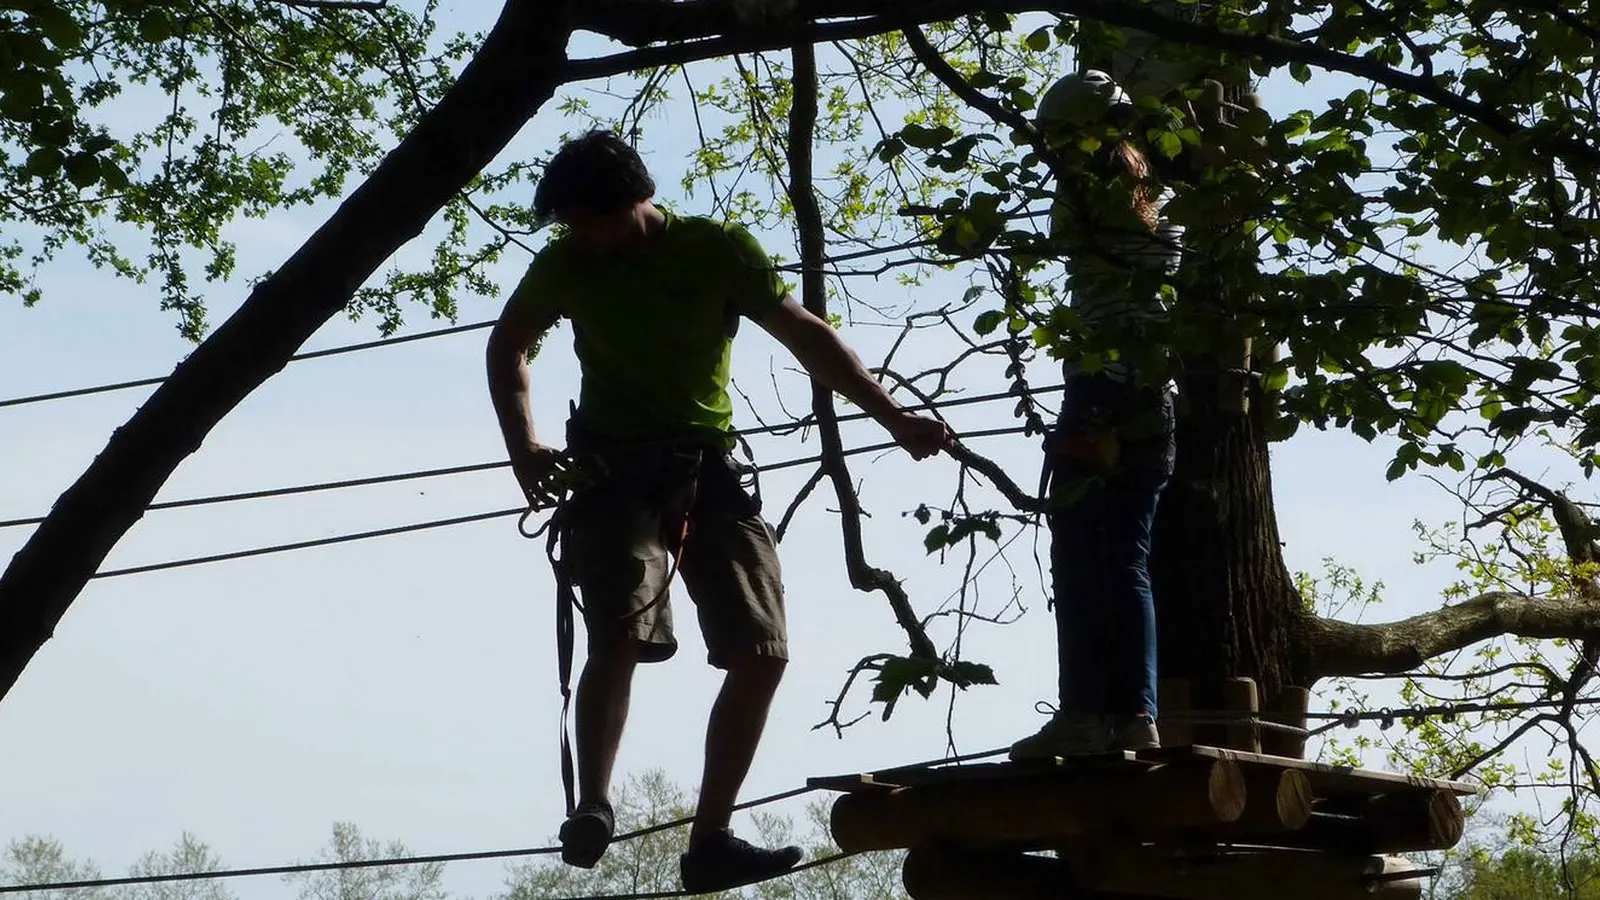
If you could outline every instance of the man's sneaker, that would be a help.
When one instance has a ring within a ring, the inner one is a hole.
[[[605,852],[611,840],[614,829],[614,815],[611,805],[603,801],[590,801],[579,804],[576,810],[565,820],[559,832],[562,847],[561,856],[563,861],[569,865],[587,869],[594,867]]]
[[[1110,721],[1100,714],[1056,711],[1038,732],[1015,743],[1010,749],[1009,758],[1015,762],[1046,760],[1057,757],[1100,753],[1110,749],[1112,735]]]
[[[801,861],[804,852],[798,847],[792,846],[775,849],[759,848],[735,836],[729,830],[720,830],[703,843],[680,857],[680,872],[684,891],[695,894],[716,892],[770,879],[786,873]]]
[[[1057,711],[1039,732],[1015,743],[1010,750],[1010,759],[1017,762],[1042,760],[1065,756],[1088,755],[1121,750],[1146,750],[1160,747],[1159,731],[1150,717],[1139,715],[1124,718],[1088,713],[1070,713]]]

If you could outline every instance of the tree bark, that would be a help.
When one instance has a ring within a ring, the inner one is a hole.
[[[450,91],[317,232],[175,371],[126,424],[117,430],[89,468],[61,497],[0,578],[0,698],[6,694],[109,551],[135,522],[177,466],[199,447],[210,430],[249,393],[282,368],[290,356],[325,322],[342,310],[359,286],[402,245],[420,234],[428,221],[502,150],[562,81],[572,3],[546,0],[510,0],[483,45]]]
[[[1192,701],[1196,709],[1221,709],[1221,684],[1229,677],[1255,678],[1265,703],[1284,686],[1296,683],[1291,642],[1299,600],[1283,558],[1273,502],[1270,458],[1257,418],[1221,409],[1216,375],[1199,374],[1183,379],[1184,411],[1178,418],[1176,471],[1162,498],[1155,529],[1152,563],[1161,676],[1190,680]]]

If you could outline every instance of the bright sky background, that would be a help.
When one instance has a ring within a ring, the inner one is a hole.
[[[309,858],[325,844],[334,820],[354,821],[371,837],[403,840],[420,853],[540,845],[552,836],[563,812],[557,764],[551,581],[542,549],[503,521],[90,584],[0,708],[0,839],[50,833],[112,875],[189,829],[235,866]],[[167,499],[501,459],[504,454],[481,376],[482,332],[290,366],[231,414],[161,493]],[[812,776],[938,757],[944,750],[946,697],[905,702],[888,724],[871,717],[842,736],[811,730],[857,658],[904,644],[883,600],[849,589],[828,500],[813,500],[782,548],[790,599],[793,662],[745,796],[787,789]],[[1278,512],[1291,568],[1317,570],[1328,556],[1388,585],[1386,615],[1410,614],[1434,605],[1450,570],[1413,567],[1413,520],[1441,523],[1458,513],[1453,499],[1419,479],[1384,482],[1388,450],[1345,434],[1304,433],[1274,451]],[[47,302],[35,310],[0,301],[0,398],[165,373],[189,351],[151,291],[72,264],[47,273]],[[513,507],[519,499],[508,472],[190,511],[150,513],[106,564],[117,567]],[[148,394],[132,391],[0,411],[0,519],[42,514]],[[999,748],[1035,728],[1054,679],[1053,628],[1041,602],[1016,625],[971,629],[965,655],[995,665],[1002,686],[972,692],[954,710],[960,750]],[[698,780],[703,721],[717,685],[686,607],[678,617],[684,649],[673,662],[641,671],[620,773],[660,767],[685,786]],[[922,501],[947,502],[956,470],[947,460],[919,464],[897,454],[853,461],[871,512],[869,557],[903,576],[921,609],[932,608],[956,585],[959,569],[924,557],[918,528],[900,515]],[[283,261],[326,216],[327,209],[293,211],[235,226],[243,273],[261,272]],[[565,330],[534,367],[537,423],[557,435],[577,378]],[[706,198],[684,203],[675,172],[691,131],[656,120],[648,159],[662,168],[662,198],[704,212]],[[752,327],[739,338],[738,379],[760,395],[778,347]],[[1004,438],[974,444],[1004,462],[1024,487],[1037,481],[1038,454],[1032,439]],[[500,887],[502,863],[452,865],[446,876],[453,890],[482,897]],[[511,153],[547,150],[564,124],[549,110],[531,124]],[[372,339],[371,324],[333,321],[307,349]],[[870,360],[880,358],[894,331],[853,327],[846,336]],[[1009,424],[1009,403],[956,414],[963,430]],[[759,445],[766,463],[813,454],[817,444],[793,438]],[[1266,107],[1280,114],[1308,102],[1303,86],[1266,86]],[[486,27],[497,4],[456,2],[457,28]],[[220,322],[247,292],[241,283],[212,292],[212,322]],[[287,897],[292,888],[270,879],[235,887],[243,896]],[[806,469],[767,479],[768,497],[791,495]],[[499,301],[463,303],[462,323],[497,313]],[[0,530],[0,559],[22,545],[27,529]],[[508,291],[526,260],[512,258],[493,272]],[[888,303],[905,298],[888,280],[864,291]],[[847,430],[852,445],[884,440],[870,425]],[[806,403],[802,381],[781,380],[793,406]],[[764,234],[770,250],[792,256],[787,234]],[[407,330],[439,327],[416,317]]]

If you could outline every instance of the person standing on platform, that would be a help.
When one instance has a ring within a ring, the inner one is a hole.
[[[1155,615],[1149,571],[1152,529],[1160,496],[1173,470],[1175,438],[1173,398],[1165,376],[1160,342],[1142,337],[1141,328],[1163,317],[1162,288],[1180,263],[1181,230],[1162,214],[1171,193],[1160,184],[1144,151],[1121,133],[1136,119],[1130,98],[1107,74],[1091,70],[1062,77],[1042,97],[1036,117],[1038,128],[1069,169],[1058,188],[1051,218],[1052,240],[1065,251],[1071,314],[1097,351],[1095,332],[1114,332],[1119,353],[1095,353],[1093,364],[1070,353],[1064,362],[1065,392],[1058,420],[1046,441],[1052,581],[1059,654],[1059,707],[1040,732],[1016,742],[1009,754],[1014,761],[1158,746]]]

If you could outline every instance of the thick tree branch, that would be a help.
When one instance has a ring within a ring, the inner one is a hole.
[[[794,98],[790,109],[788,152],[789,181],[787,186],[799,232],[802,302],[806,309],[819,317],[827,318],[827,289],[822,266],[826,251],[824,224],[813,187],[812,145],[818,110],[818,82],[814,49],[808,42],[793,48],[793,72]],[[938,660],[938,655],[900,582],[891,572],[869,565],[863,549],[860,506],[845,459],[831,389],[813,381],[813,409],[823,449],[823,468],[833,485],[839,504],[847,573],[851,583],[857,590],[881,592],[887,597],[897,622],[906,632],[913,656]]]
[[[111,440],[82,476],[67,490],[0,577],[0,697],[8,691],[115,544],[137,520],[178,465],[199,447],[212,428],[253,390],[273,375],[320,326],[343,310],[357,289],[401,246],[421,233],[427,222],[512,140],[528,119],[555,92],[564,63],[569,1],[539,3],[511,2],[452,88],[318,231],[270,277],[258,284],[240,308],[186,359]]]
[[[1483,125],[1505,137],[1526,141],[1582,170],[1600,169],[1600,148],[1572,137],[1535,135],[1495,107],[1450,91],[1435,79],[1393,68],[1376,60],[1275,35],[1239,32],[1159,12],[1153,4],[1120,0],[938,0],[910,4],[901,0],[807,0],[803,16],[774,22],[740,20],[735,4],[712,0],[666,3],[655,0],[603,0],[584,5],[578,27],[604,34],[634,46],[672,42],[606,57],[576,61],[568,66],[568,78],[575,80],[617,74],[635,69],[828,40],[847,40],[956,18],[980,11],[1010,12],[1049,11],[1142,31],[1174,43],[1206,46],[1279,64],[1295,62],[1369,79],[1388,88],[1417,96]]]
[[[1540,599],[1507,592],[1490,592],[1460,603],[1391,623],[1357,624],[1307,615],[1298,625],[1297,643],[1308,655],[1301,673],[1313,679],[1380,673],[1402,673],[1417,668],[1431,658],[1500,636],[1546,639],[1600,640],[1600,601]]]
[[[1004,124],[1027,136],[1032,143],[1041,144],[1033,124],[1021,113],[984,94],[968,82],[949,63],[927,39],[920,28],[912,27],[902,31],[909,47],[919,62],[936,78],[968,105],[984,113],[998,123]]]

